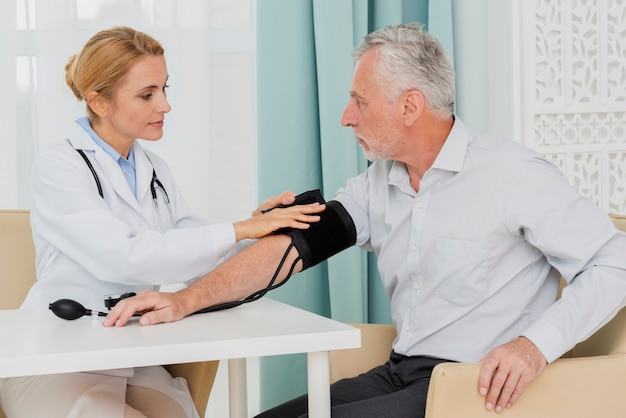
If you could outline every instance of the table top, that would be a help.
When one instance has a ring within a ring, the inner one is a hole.
[[[102,326],[102,318],[85,317],[71,321],[60,319],[47,309],[0,310],[0,377],[21,376],[108,369],[211,360],[217,360],[355,348],[360,346],[360,331],[353,327],[268,298],[227,310],[189,316],[178,322],[140,327],[135,318],[122,328],[106,328]]]

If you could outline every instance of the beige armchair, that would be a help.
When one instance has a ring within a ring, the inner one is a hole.
[[[15,309],[19,307],[31,286],[36,281],[35,264],[35,254],[30,225],[30,213],[26,210],[0,210],[0,290],[0,309]],[[204,415],[220,361],[206,361],[200,362],[170,365],[164,366],[173,376],[186,378],[196,407],[202,417]],[[0,418],[5,418],[2,409],[0,404]]]
[[[492,418],[498,416],[505,418],[617,418],[626,417],[626,308],[587,340],[577,345],[562,358],[550,364],[538,378],[533,381],[515,405],[499,414],[485,410],[483,397],[479,395],[477,385],[480,367],[479,363],[442,363],[434,368],[427,397],[426,418]],[[362,330],[362,345],[359,349],[330,352],[331,381],[356,375],[370,369],[372,365],[383,364],[388,358],[396,331],[391,325],[369,324],[350,324]],[[611,218],[619,229],[626,231],[626,216],[610,214]]]

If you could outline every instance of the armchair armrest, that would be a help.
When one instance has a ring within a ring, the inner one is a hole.
[[[598,417],[609,418],[622,416],[626,410],[626,354],[615,354],[595,357],[559,359],[548,366],[539,377],[532,382],[513,407],[504,411],[498,415],[508,418],[557,418]],[[494,418],[494,412],[484,409],[484,398],[478,392],[477,384],[480,368],[479,363],[442,363],[434,368],[427,395],[426,418],[443,418],[456,417],[479,418]]]

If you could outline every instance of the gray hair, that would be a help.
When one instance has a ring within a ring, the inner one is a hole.
[[[385,95],[391,101],[395,100],[404,92],[411,89],[419,90],[425,97],[428,104],[433,110],[446,116],[450,116],[453,112],[455,91],[455,75],[453,67],[447,54],[438,40],[423,30],[423,24],[411,23],[385,27],[380,30],[368,34],[355,49],[352,56],[357,62],[365,52],[374,48],[378,58],[378,66],[375,70],[376,75],[387,85]]]

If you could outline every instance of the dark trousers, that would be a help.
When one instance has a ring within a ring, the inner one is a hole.
[[[388,362],[354,378],[343,379],[331,385],[331,414],[333,418],[373,418],[378,417],[409,418],[423,418],[425,411],[427,391],[432,370],[437,364],[448,360],[437,359],[426,357],[405,357],[392,352]],[[303,418],[307,417],[308,400],[306,394],[259,414],[256,418]]]

